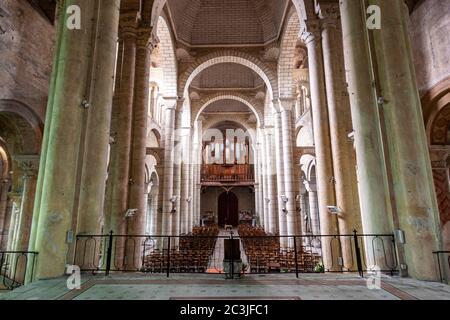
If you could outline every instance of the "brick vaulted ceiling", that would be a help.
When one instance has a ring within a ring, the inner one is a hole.
[[[254,45],[261,45],[277,39],[281,26],[288,0],[168,0],[169,8],[178,39],[183,42],[190,45],[237,45],[241,44]]]
[[[228,63],[221,63],[210,67],[201,72],[193,81],[191,84],[192,87],[204,89],[220,88],[221,89],[229,89],[233,88],[238,89],[254,89],[265,84],[258,74],[249,68],[238,64]]]

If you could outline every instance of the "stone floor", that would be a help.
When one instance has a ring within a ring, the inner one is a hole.
[[[0,300],[149,300],[182,300],[186,299],[201,300],[209,299],[222,300],[244,300],[273,299],[300,300],[412,300],[420,299],[433,300],[450,300],[450,286],[432,282],[424,282],[411,279],[383,276],[381,280],[381,289],[368,289],[366,280],[353,275],[317,274],[302,274],[298,280],[292,274],[248,275],[241,279],[225,280],[223,275],[214,274],[182,275],[171,275],[170,279],[163,276],[142,274],[116,274],[108,277],[88,275],[82,275],[82,284],[80,290],[68,290],[66,284],[66,278],[39,281],[10,292],[0,294]]]
[[[224,243],[223,239],[230,236],[230,230],[221,229],[219,233],[219,238],[217,242],[213,253],[210,259],[208,267],[208,272],[212,273],[216,272],[219,273],[223,273],[224,268],[223,266],[223,262],[225,254],[224,249]],[[244,252],[244,249],[241,240],[240,244],[241,258],[243,264],[247,264],[247,258]],[[235,229],[231,230],[234,236],[238,236],[237,228],[233,228]]]

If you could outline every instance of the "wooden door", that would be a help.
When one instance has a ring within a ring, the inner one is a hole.
[[[238,200],[236,195],[232,192],[224,192],[219,196],[218,203],[218,220],[219,226],[230,225],[237,226],[239,222],[238,205]]]

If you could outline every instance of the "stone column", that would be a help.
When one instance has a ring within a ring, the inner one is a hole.
[[[19,165],[24,173],[23,178],[23,184],[22,199],[20,207],[18,231],[17,243],[13,249],[16,251],[27,251],[29,246],[29,242],[31,229],[32,219],[34,205],[37,180],[37,176],[39,165],[39,159],[37,155],[35,156],[17,156],[14,160],[20,163]]]
[[[266,159],[264,159],[264,136],[261,131],[259,138],[258,160],[259,190],[259,199],[258,197],[259,209],[258,214],[260,218],[259,221],[260,226],[264,228],[264,230],[269,230],[265,227],[268,227],[267,222],[267,209],[265,205],[265,197],[267,196],[266,183],[267,176],[264,172],[266,164]]]
[[[163,200],[163,235],[171,235],[172,231],[172,213],[173,206],[171,200],[174,195],[173,190],[174,161],[175,119],[175,114],[177,103],[177,98],[165,99],[165,114],[164,133],[165,137],[164,144],[164,180],[162,192]]]
[[[266,201],[267,197],[267,162],[265,156],[266,152],[265,151],[266,147],[265,138],[264,132],[262,127],[259,139],[259,149],[258,160],[260,164],[260,185],[261,199],[260,206],[259,210],[263,220],[260,219],[260,223],[263,228],[267,233],[269,231],[268,210]]]
[[[392,183],[392,194],[398,216],[399,227],[405,232],[406,243],[404,247],[404,252],[409,273],[412,277],[423,280],[434,280],[438,279],[432,252],[441,249],[441,243],[439,225],[439,214],[433,180],[427,141],[424,125],[420,98],[418,90],[409,39],[407,22],[402,1],[374,1],[380,7],[382,14],[382,25],[380,30],[372,31],[373,40],[377,64],[381,99],[381,110],[385,124],[386,136],[386,142],[389,152],[389,166]]]
[[[151,28],[144,28],[140,27],[137,31],[134,94],[131,131],[132,132],[131,147],[130,170],[130,180],[128,204],[129,209],[136,209],[135,214],[127,219],[127,235],[141,235],[145,234],[146,211],[146,205],[147,197],[145,193],[145,162],[146,158],[148,117],[149,95],[149,82],[151,62],[151,53],[156,44],[156,40],[153,36]],[[142,261],[141,254],[141,238],[134,238],[127,241],[127,264],[133,263],[133,269],[141,266]]]
[[[35,205],[34,205],[31,231],[29,244],[29,251],[35,251],[36,239],[38,229],[41,203],[46,164],[48,146],[49,142],[49,136],[53,114],[53,106],[56,93],[55,88],[57,84],[58,76],[58,68],[54,67],[51,76],[49,86],[49,93],[47,101],[44,131],[40,154],[40,163],[36,193]],[[63,30],[66,26],[64,18],[65,16],[65,10],[63,1],[59,0],[56,3],[55,23],[56,27],[56,40],[53,61],[53,66],[57,66],[59,61],[63,46],[62,47],[63,42],[60,40]],[[32,276],[31,270],[35,268],[31,260],[27,268],[31,271],[27,272],[28,278]]]
[[[366,24],[366,14],[361,1],[343,0],[341,4],[341,19],[343,34],[343,42],[345,63],[347,72],[348,90],[350,99],[352,120],[355,133],[355,144],[357,163],[357,170],[363,232],[367,234],[383,234],[392,233],[393,227],[392,215],[383,146],[381,125],[373,74]],[[374,262],[373,257],[367,256],[368,264],[378,263],[383,265],[383,261]],[[366,252],[372,252],[373,248],[366,244]],[[381,248],[377,248],[377,254],[383,255]]]
[[[292,110],[295,105],[295,99],[280,99],[280,104],[282,109],[281,113],[282,129],[283,154],[284,168],[284,194],[287,199],[286,207],[287,211],[286,213],[287,219],[287,235],[295,235],[300,234],[300,230],[297,230],[298,218],[296,207],[296,196],[297,194],[295,185],[296,183],[296,175],[294,171],[293,136],[293,131]]]
[[[14,160],[18,162],[20,167],[24,173],[23,178],[23,188],[20,207],[16,221],[14,243],[11,249],[14,251],[28,251],[31,230],[33,210],[35,200],[37,180],[37,175],[39,164],[39,160],[38,156],[17,156]],[[25,270],[27,266],[27,258],[26,256],[16,255],[13,266],[15,275],[15,280],[23,284],[25,274]]]
[[[43,134],[46,142],[45,159],[45,168],[41,174],[43,174],[42,196],[40,197],[39,218],[36,234],[35,250],[39,252],[35,270],[37,279],[61,276],[64,273],[69,245],[66,241],[68,232],[72,227],[73,210],[78,197],[76,184],[77,178],[80,174],[78,166],[80,162],[80,142],[83,115],[88,104],[87,84],[91,81],[90,77],[89,62],[92,57],[93,49],[92,45],[93,33],[97,26],[105,21],[98,21],[98,3],[86,0],[79,0],[75,3],[80,6],[82,12],[81,19],[82,30],[70,30],[66,27],[66,21],[60,21],[57,36],[57,48],[54,69],[55,84],[51,86],[50,99],[52,106],[46,110],[51,113],[50,129]],[[66,10],[74,2],[65,2],[62,10]],[[111,2],[104,0],[103,5]]]
[[[127,232],[127,228],[125,215],[128,208],[128,196],[130,180],[130,165],[132,122],[132,113],[134,96],[136,55],[136,41],[137,37],[136,30],[136,14],[121,15],[119,24],[120,36],[123,42],[120,65],[121,74],[117,76],[117,84],[115,94],[115,98],[118,104],[113,107],[118,109],[112,114],[118,118],[112,120],[117,125],[113,134],[115,140],[111,151],[110,172],[108,179],[108,188],[110,188],[110,197],[108,207],[110,207],[110,212],[106,212],[105,229],[106,232],[112,231],[117,235],[125,235]],[[114,247],[114,266],[122,269],[124,261],[124,248],[125,242],[123,238],[117,238]]]
[[[175,127],[174,136],[174,142],[173,146],[174,150],[173,175],[173,196],[175,201],[171,219],[172,219],[171,234],[174,236],[178,236],[180,232],[181,215],[184,213],[181,212],[181,186],[182,152],[182,140],[181,127],[182,113],[181,111],[183,107],[184,99],[177,100],[177,109],[175,113],[176,121]],[[172,242],[172,246],[178,246],[178,238],[174,238]]]
[[[8,192],[10,184],[10,180],[9,179],[5,179],[1,181],[0,190],[0,251],[2,251],[6,249],[3,245],[4,241],[6,243],[7,234],[6,231],[8,227],[6,222],[7,218],[8,196]]]
[[[283,148],[283,138],[282,125],[281,112],[277,112],[274,115],[275,133],[275,137],[276,171],[279,173],[276,177],[277,185],[277,193],[276,197],[278,201],[278,220],[279,232],[280,236],[287,236],[287,210],[286,206],[283,201],[285,194],[285,179],[284,170],[285,162]],[[281,244],[283,247],[287,247],[287,238],[280,238]]]
[[[83,234],[96,235],[101,234],[105,219],[104,212],[106,182],[108,167],[111,117],[113,97],[114,75],[119,19],[119,1],[115,0],[104,4],[99,10],[99,27],[96,32],[96,40],[93,50],[92,66],[91,67],[92,77],[89,89],[89,100],[90,106],[88,110],[84,140],[84,153],[82,161],[82,168],[79,192],[77,227],[77,234]],[[83,268],[96,268],[99,264],[100,238],[95,241],[86,241],[77,246],[80,250],[77,254],[76,264]]]
[[[302,33],[302,39],[307,46],[308,51],[313,121],[315,146],[317,163],[317,181],[321,234],[326,235],[334,235],[338,234],[337,218],[328,211],[327,206],[331,206],[336,204],[333,173],[333,163],[330,136],[329,120],[326,97],[323,58],[320,28],[320,23],[318,19],[316,20],[306,20],[307,26]],[[324,263],[326,270],[338,271],[337,258],[341,249],[337,248],[331,249],[331,245],[330,238],[322,238],[322,247]]]
[[[316,184],[309,182],[305,181],[304,184],[308,194],[309,218],[310,218],[309,222],[312,235],[318,235],[322,234],[321,229],[319,215],[317,188]],[[319,247],[321,239],[316,239],[312,241],[313,246]]]
[[[9,193],[9,197],[11,200],[11,204],[10,208],[11,208],[10,214],[8,234],[7,243],[7,251],[15,251],[15,246],[17,235],[18,224],[20,215],[20,210],[22,199],[22,193]]]
[[[267,162],[267,167],[266,171],[267,179],[267,199],[269,228],[267,231],[273,234],[279,233],[278,207],[277,184],[276,163],[274,163],[273,155],[275,151],[273,147],[273,139],[272,128],[266,127],[265,138],[266,145],[265,152],[265,158]]]
[[[189,232],[192,218],[190,212],[190,185],[192,181],[190,179],[191,168],[190,157],[192,152],[191,147],[191,142],[190,140],[191,132],[190,128],[184,128],[184,134],[182,138],[182,144],[183,148],[182,152],[181,177],[181,197],[180,204],[181,223],[180,232],[185,234]]]
[[[164,169],[163,164],[158,164],[155,168],[156,171],[158,175],[158,191],[157,196],[155,200],[154,207],[154,213],[156,217],[155,220],[156,221],[154,230],[153,234],[158,235],[162,235],[163,220],[162,203],[163,194],[162,193],[162,186],[164,173]]]
[[[310,233],[308,229],[310,223],[308,213],[308,207],[306,194],[306,190],[301,189],[300,193],[299,202],[301,213],[301,224],[302,234],[305,235],[309,235]],[[308,245],[309,243],[309,239],[305,237],[303,240],[303,245]],[[304,187],[303,185],[303,189],[305,189]]]
[[[350,110],[350,105],[346,86],[342,42],[342,35],[339,18],[339,4],[320,5],[320,14],[322,25],[322,38],[325,76],[328,109],[335,184],[336,204],[341,211],[338,215],[339,234],[344,235],[351,235],[354,230],[362,232],[361,218],[359,206],[356,172],[356,162],[354,157],[353,144],[347,136],[353,131]],[[354,269],[355,258],[352,237],[340,237],[345,269]]]

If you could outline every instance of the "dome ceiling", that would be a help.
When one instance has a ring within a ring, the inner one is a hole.
[[[179,40],[190,45],[233,45],[240,44],[261,45],[276,39],[280,30],[283,18],[288,2],[287,0],[168,0],[169,8]]]

